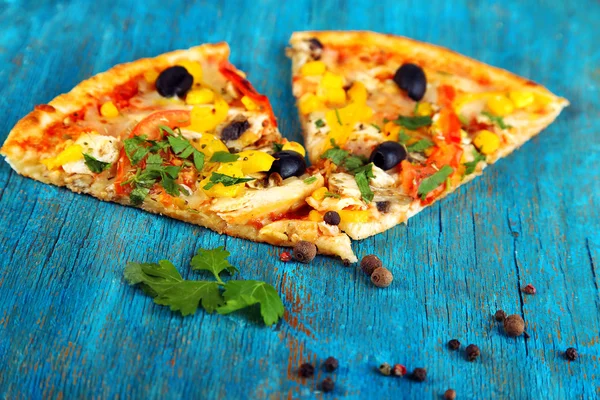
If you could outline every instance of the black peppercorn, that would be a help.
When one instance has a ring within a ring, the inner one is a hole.
[[[506,312],[502,310],[497,310],[494,316],[496,320],[496,321],[501,322],[505,320],[506,316]]]
[[[564,354],[566,359],[569,361],[575,361],[578,357],[578,353],[576,349],[572,347],[571,347],[567,349]]]
[[[426,369],[422,368],[415,368],[412,373],[411,378],[413,380],[418,382],[422,382],[426,380],[427,374]]]
[[[380,259],[375,255],[368,255],[362,258],[360,266],[364,273],[368,275],[369,276],[371,276],[376,269],[382,267],[382,263]]]
[[[466,357],[468,361],[473,361],[479,357],[480,356],[480,352],[479,347],[473,344],[471,344],[466,347],[465,351],[466,353]]]
[[[333,381],[330,377],[328,377],[324,379],[321,384],[321,390],[326,393],[330,392],[334,390],[335,385]]]
[[[298,373],[299,372],[300,377],[310,378],[314,375],[314,371],[315,369],[313,365],[309,363],[305,363],[300,366]]]
[[[503,323],[504,329],[507,335],[512,337],[516,337],[522,335],[524,331],[524,327],[525,323],[521,316],[515,314],[507,317],[506,318]]]
[[[300,262],[307,263],[311,261],[315,258],[317,252],[317,248],[315,244],[307,241],[299,241],[294,247],[293,251],[294,253],[294,259]]]
[[[340,215],[335,211],[329,211],[325,213],[323,218],[325,223],[331,225],[338,226],[341,221]]]
[[[444,394],[444,400],[455,400],[456,398],[456,391],[453,389],[448,389]]]
[[[389,376],[391,373],[392,368],[391,367],[388,363],[382,363],[379,367],[379,371],[384,375]]]
[[[453,339],[448,342],[448,346],[450,350],[455,351],[459,349],[461,344],[460,343],[457,339]]]
[[[380,267],[375,270],[371,276],[371,280],[375,286],[382,288],[386,288],[391,284],[393,280],[393,276],[391,272],[387,269],[383,267]]]
[[[339,364],[338,360],[335,358],[330,356],[325,360],[324,364],[326,371],[331,372],[332,372],[338,368]]]

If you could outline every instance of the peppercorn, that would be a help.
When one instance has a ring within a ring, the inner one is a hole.
[[[330,225],[338,226],[341,221],[340,215],[335,211],[329,211],[325,213],[323,218],[324,222]]]
[[[292,255],[287,251],[285,251],[281,253],[279,257],[282,262],[287,262],[291,261],[292,257]]]
[[[299,376],[302,377],[309,378],[313,376],[314,374],[315,369],[313,365],[309,363],[305,363],[300,366],[299,371]]]
[[[393,280],[393,276],[391,272],[387,269],[383,267],[380,267],[375,270],[371,276],[371,280],[375,286],[383,288],[387,287],[391,284]]]
[[[496,310],[495,317],[496,321],[501,322],[505,320],[506,316],[506,312],[502,310],[498,310],[497,312]]]
[[[317,248],[315,244],[307,241],[299,241],[294,247],[293,251],[295,260],[304,263],[308,263],[314,259],[317,252]]]
[[[332,372],[338,368],[339,364],[338,360],[335,358],[330,356],[325,360],[324,364],[326,371],[331,372]]]
[[[453,389],[448,389],[444,394],[444,400],[455,400],[456,398],[456,391]]]
[[[379,366],[379,371],[384,375],[389,376],[391,373],[391,367],[388,363],[384,363]]]
[[[321,384],[321,390],[326,393],[333,391],[335,386],[334,381],[329,377],[328,377],[324,379]]]
[[[525,323],[521,316],[514,314],[507,317],[506,318],[503,323],[504,329],[507,335],[512,337],[516,337],[522,335],[524,331],[524,327]]]
[[[402,377],[406,374],[407,370],[405,366],[400,364],[395,364],[392,370],[392,374],[395,376]]]
[[[427,374],[426,369],[422,368],[415,368],[413,371],[411,376],[412,380],[419,382],[422,382],[426,380]]]
[[[477,345],[471,344],[467,346],[465,350],[467,359],[469,361],[473,361],[479,357],[480,355],[480,350]]]
[[[529,284],[522,289],[523,292],[527,294],[532,295],[536,294],[536,289],[533,285]]]
[[[578,357],[578,353],[576,349],[572,347],[571,347],[567,349],[564,354],[565,358],[569,361],[575,361]]]
[[[448,342],[448,346],[450,350],[455,351],[459,349],[461,344],[460,343],[457,339],[453,339]]]
[[[368,275],[369,276],[371,276],[376,269],[382,267],[382,263],[380,259],[375,255],[368,255],[362,258],[360,266],[364,273]]]

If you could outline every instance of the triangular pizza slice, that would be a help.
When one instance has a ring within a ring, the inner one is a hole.
[[[335,209],[341,216],[340,228],[353,239],[363,239],[401,223],[481,173],[485,167],[512,152],[551,123],[568,103],[534,82],[474,60],[443,48],[401,37],[367,32],[295,32],[291,38],[288,54],[292,60],[292,83],[304,132],[305,145],[312,163],[326,178],[326,197],[308,200],[312,208],[321,215]]]

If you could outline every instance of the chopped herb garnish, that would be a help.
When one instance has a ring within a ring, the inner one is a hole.
[[[504,121],[503,117],[494,115],[489,112],[485,111],[481,113],[490,119],[492,123],[496,124],[497,125],[502,129],[508,129],[512,128],[511,126],[506,124]]]
[[[441,169],[432,175],[424,179],[419,186],[418,193],[423,201],[430,192],[434,190],[446,180],[454,171],[454,169],[448,165],[444,165]]]
[[[178,130],[178,134],[168,127],[160,124],[159,129],[164,132],[168,133],[167,140],[173,151],[179,158],[186,159],[192,156],[193,161],[195,168],[199,171],[203,170],[205,154],[198,150],[182,135],[180,130]]]
[[[318,128],[324,127],[325,125],[324,121],[321,119],[319,119],[315,121],[315,126]]]
[[[410,130],[415,130],[421,127],[428,126],[432,124],[432,118],[429,116],[400,116],[393,122],[398,125],[402,126]]]
[[[232,186],[237,184],[246,182],[254,180],[256,178],[243,178],[233,177],[215,172],[211,173],[210,181],[203,187],[206,191],[210,189],[215,185],[219,183],[223,184],[223,186]]]
[[[381,127],[374,123],[371,123],[371,126],[375,127],[380,133],[382,129],[381,128]]]
[[[317,178],[313,176],[314,177],[310,177],[303,180],[304,183],[307,184],[311,184],[317,181]]]
[[[369,185],[369,180],[375,176],[372,171],[373,163],[368,164],[355,170],[351,172],[354,174],[355,180],[361,193],[362,198],[366,203],[370,203],[373,199],[374,195]]]
[[[465,116],[462,114],[458,114],[459,121],[461,122],[462,126],[468,126],[470,123],[469,119]]]
[[[363,157],[354,155],[350,155],[349,152],[338,147],[332,138],[331,142],[334,147],[328,150],[320,156],[323,159],[330,159],[335,165],[342,166],[349,170],[353,170],[362,166],[368,161]]]
[[[274,152],[278,152],[282,151],[283,147],[283,144],[278,143],[274,143],[272,144],[273,150]]]
[[[342,123],[339,113],[338,109],[334,109],[335,111],[336,117],[339,124],[340,125],[342,125]]]
[[[465,175],[468,175],[474,172],[479,162],[484,161],[486,160],[486,156],[480,153],[476,150],[474,150],[473,154],[474,158],[473,161],[467,162],[463,164],[466,168],[465,173]]]
[[[413,111],[413,113],[416,117],[417,115],[417,114],[419,106],[419,102],[418,100],[415,104]]]
[[[265,282],[250,280],[230,280],[226,282],[220,276],[225,270],[232,274],[239,271],[226,260],[230,253],[221,247],[211,250],[199,249],[191,262],[192,269],[199,271],[208,271],[214,276],[215,280],[185,280],[169,260],[162,260],[157,263],[127,263],[124,273],[125,278],[130,285],[140,285],[146,294],[152,297],[155,303],[162,305],[169,306],[172,311],[178,311],[184,316],[193,315],[200,305],[209,313],[216,311],[220,314],[227,314],[256,304],[260,305],[260,312],[265,325],[271,325],[279,320],[283,316],[284,306],[275,288]]]
[[[407,150],[410,152],[421,152],[435,145],[434,144],[433,142],[427,139],[423,139],[409,146],[407,146]]]
[[[132,184],[133,189],[130,195],[130,201],[135,205],[141,204],[148,194],[150,189],[159,181],[167,193],[172,196],[179,196],[182,192],[187,193],[185,189],[175,182],[181,169],[181,166],[162,166],[163,160],[161,156],[157,154],[151,154],[147,157],[145,170],[138,169],[134,176],[121,184]]]
[[[110,167],[110,163],[101,161],[88,154],[83,153],[84,159],[84,161],[87,167],[89,168],[91,172],[96,173],[100,173],[109,168]]]
[[[405,144],[407,142],[412,138],[407,134],[403,128],[399,133],[399,141],[401,144]]]
[[[361,167],[369,160],[362,156],[353,155],[349,155],[345,160],[344,163],[344,167],[351,171]]]
[[[220,162],[224,163],[237,161],[239,157],[239,155],[229,153],[224,151],[218,151],[213,154],[210,160],[212,162]]]
[[[130,161],[132,165],[136,165],[149,153],[150,149],[141,145],[146,142],[146,135],[135,136],[135,137],[124,140],[124,147],[126,154]]]
[[[326,191],[328,192],[325,192],[324,197],[327,198],[331,197],[332,198],[341,198],[341,196],[339,194],[330,192]]]

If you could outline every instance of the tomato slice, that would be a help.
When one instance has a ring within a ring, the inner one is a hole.
[[[456,96],[456,92],[453,86],[446,85],[442,85],[438,87],[438,104],[448,108],[453,108],[453,102]]]
[[[459,165],[463,150],[459,145],[453,144],[448,144],[440,143],[428,158],[426,162],[428,165],[435,164],[439,168],[445,165],[453,166],[456,169]]]
[[[265,111],[268,113],[270,121],[274,127],[277,127],[277,122],[268,97],[257,92],[256,90],[249,81],[238,74],[234,66],[225,60],[219,66],[219,71],[244,95],[251,99]]]
[[[461,143],[461,136],[460,132],[461,128],[461,124],[459,119],[452,109],[446,108],[442,108],[440,112],[439,117],[438,123],[444,135],[445,141],[449,143]]]

